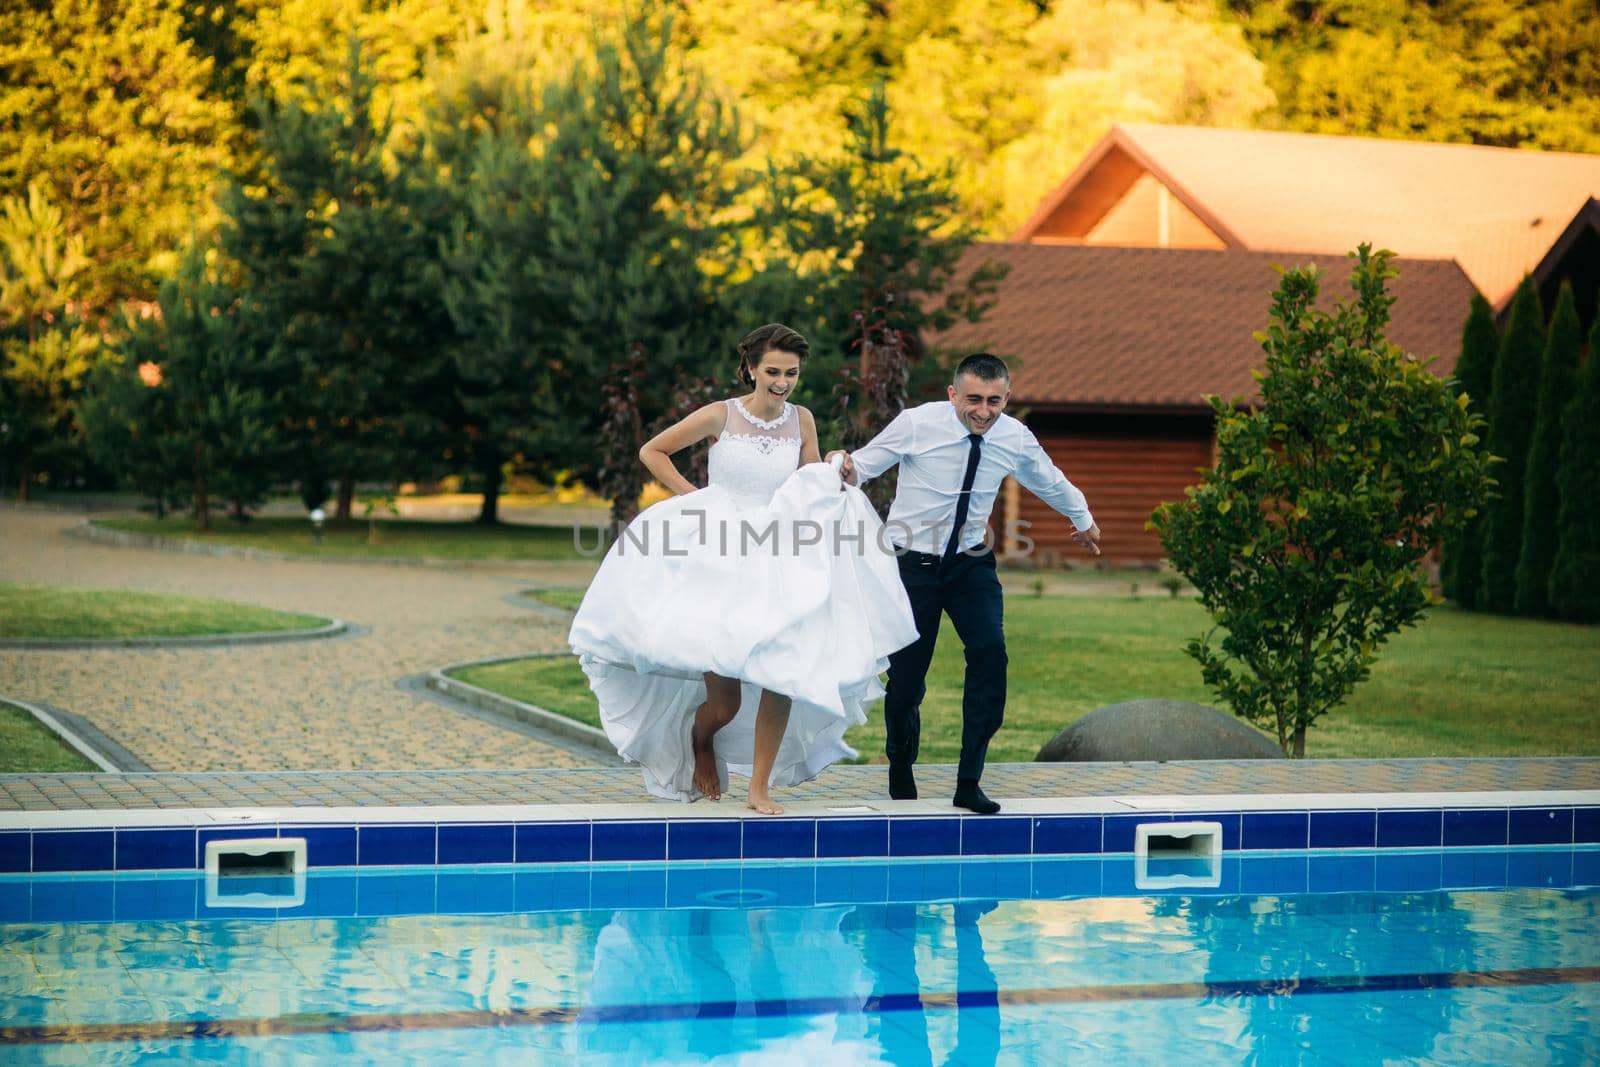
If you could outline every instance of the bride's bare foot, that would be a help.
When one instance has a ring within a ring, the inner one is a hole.
[[[751,809],[763,815],[782,815],[784,810],[781,806],[773,802],[764,788],[760,789],[752,786],[750,790],[747,805]]]
[[[703,703],[697,713],[696,722],[691,735],[695,763],[693,775],[693,784],[707,799],[716,801],[721,799],[721,784],[716,764],[713,744],[714,728],[708,731],[703,729],[701,720],[705,717],[708,709]]]

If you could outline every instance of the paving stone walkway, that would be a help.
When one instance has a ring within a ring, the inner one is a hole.
[[[230,774],[96,774],[0,776],[0,811],[107,809],[545,804],[584,805],[650,801],[635,767],[536,770],[258,773]],[[1175,763],[1059,764],[991,764],[984,776],[985,789],[996,798],[1373,793],[1432,793],[1600,790],[1600,758],[1523,758],[1519,759],[1316,760],[1202,761]],[[835,765],[810,783],[777,791],[776,800],[788,804],[886,801],[886,770],[881,766]],[[954,765],[918,767],[919,788],[928,807],[946,810],[954,787]],[[695,804],[695,815],[712,808],[733,817],[745,814],[735,779],[735,792],[719,805]],[[665,814],[685,807],[658,801]]]
[[[450,662],[564,648],[564,625],[503,599],[530,585],[585,585],[594,570],[590,563],[522,563],[454,568],[240,559],[98,545],[62,535],[81,515],[0,506],[0,581],[144,590],[233,600],[345,620],[365,630],[360,636],[254,647],[66,650],[0,650],[0,694],[81,715],[155,771],[276,771],[294,769],[544,768],[578,766],[595,761],[449,708],[431,698],[398,689],[398,680]]]

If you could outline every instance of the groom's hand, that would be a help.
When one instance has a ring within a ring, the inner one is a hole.
[[[1097,556],[1101,554],[1099,543],[1101,535],[1100,529],[1096,523],[1087,530],[1074,530],[1071,535],[1072,539],[1080,544],[1093,554]]]
[[[843,480],[852,485],[856,485],[856,474],[851,456],[847,451],[836,450],[828,453],[824,460],[831,462],[834,456],[842,457],[840,469],[840,474]]]

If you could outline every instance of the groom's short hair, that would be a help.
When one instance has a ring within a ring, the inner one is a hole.
[[[956,368],[952,380],[952,384],[958,381],[963,374],[969,374],[983,381],[1003,380],[1009,385],[1009,371],[1005,362],[995,355],[988,353],[974,353],[963,358]]]

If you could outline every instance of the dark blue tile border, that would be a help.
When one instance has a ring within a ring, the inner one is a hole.
[[[1383,810],[1378,812],[1377,827],[1377,844],[1379,848],[1398,847],[1438,847],[1442,840],[1442,813],[1440,809],[1425,810]]]
[[[743,834],[743,855],[745,859],[813,858],[816,854],[817,823],[815,819],[764,819],[745,822]]]
[[[517,823],[515,829],[515,863],[572,862],[589,862],[591,858],[591,824],[587,822],[554,822],[550,823]]]
[[[1246,812],[1242,814],[1241,839],[1241,849],[1248,851],[1261,850],[1306,849],[1309,838],[1309,813],[1304,811],[1292,812]]]
[[[1540,844],[1570,844],[1573,839],[1574,821],[1572,808],[1547,808],[1543,809],[1514,809],[1510,811],[1509,836],[1511,845]]]
[[[115,835],[113,829],[99,830],[50,830],[33,832],[33,872],[65,872],[108,871],[114,869]]]
[[[437,863],[437,826],[433,824],[407,825],[403,824],[364,825],[358,828],[357,863],[362,867],[383,866],[431,865]]]
[[[882,858],[888,854],[889,819],[879,818],[823,819],[817,821],[817,858],[850,858],[857,857]]]
[[[306,860],[308,868],[329,867],[352,867],[357,865],[357,829],[353,826],[294,826],[286,825],[279,828],[279,836],[283,838],[300,838],[306,840]]]
[[[179,829],[169,828],[129,828],[116,830],[116,870],[193,870],[202,865],[197,854],[197,830],[193,827]]]
[[[1574,843],[1600,843],[1600,807],[1574,808]]]
[[[0,831],[0,873],[29,873],[32,869],[31,835],[29,831]]]
[[[515,825],[510,823],[484,824],[442,824],[438,825],[438,863],[442,865],[503,864],[512,862],[515,854]]]
[[[889,826],[889,855],[894,856],[952,856],[960,854],[961,838],[961,820],[957,817],[891,819]]]
[[[1030,855],[1032,851],[1032,819],[1027,817],[971,816],[961,818],[961,854],[966,856],[985,855]]]
[[[1448,846],[1504,846],[1508,839],[1508,810],[1501,808],[1484,808],[1480,809],[1447,809],[1443,815],[1443,845]]]
[[[703,860],[739,859],[742,855],[742,823],[738,820],[691,820],[668,823],[667,858],[671,860],[698,859]]]
[[[1086,815],[1082,816],[1035,816],[1033,830],[1033,849],[1035,855],[1080,854],[1098,854],[1102,852],[1103,832],[1101,815]]]
[[[1309,848],[1370,848],[1375,846],[1377,812],[1373,810],[1342,810],[1338,811],[1311,811],[1309,818]]]
[[[594,862],[617,861],[653,861],[666,859],[666,823],[662,821],[630,821],[626,822],[593,822],[592,827],[592,858]]]

